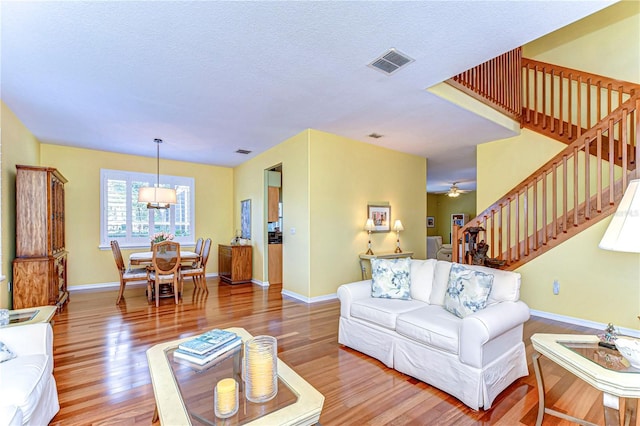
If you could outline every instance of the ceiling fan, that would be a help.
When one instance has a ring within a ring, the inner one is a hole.
[[[452,186],[449,189],[445,194],[449,197],[455,198],[469,191],[466,190],[462,190],[457,186],[458,182],[453,182]]]

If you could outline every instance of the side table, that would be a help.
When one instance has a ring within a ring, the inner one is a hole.
[[[52,322],[52,319],[57,310],[57,305],[48,305],[46,306],[42,306],[26,308],[14,310],[9,310],[9,324],[3,327],[10,327],[42,322]]]
[[[403,252],[399,253],[391,252],[387,252],[385,253],[381,253],[370,255],[363,253],[359,254],[359,258],[362,280],[367,280],[367,271],[365,261],[369,261],[369,263],[371,259],[386,259],[401,258],[412,257],[414,253],[412,252]]]

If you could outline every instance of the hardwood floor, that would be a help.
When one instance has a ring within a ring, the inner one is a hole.
[[[154,400],[145,351],[154,344],[200,333],[211,328],[242,327],[254,335],[266,334],[278,337],[278,356],[326,397],[320,420],[323,425],[534,425],[536,420],[538,395],[531,359],[532,349],[529,338],[534,333],[593,333],[597,331],[537,318],[531,320],[524,326],[530,375],[514,383],[498,397],[491,410],[475,412],[448,395],[424,383],[385,367],[382,363],[336,343],[340,302],[336,300],[309,305],[280,295],[281,286],[276,285],[266,289],[251,284],[229,285],[208,278],[208,292],[194,290],[190,281],[185,283],[185,293],[180,304],[175,306],[173,299],[163,299],[159,308],[147,303],[144,287],[133,287],[125,289],[125,299],[116,307],[117,290],[96,292],[72,293],[70,302],[54,318],[54,343],[55,371],[61,408],[51,424],[64,425],[150,424],[154,408]],[[548,389],[548,400],[556,409],[603,425],[602,395],[544,358],[542,364]],[[547,416],[543,425],[569,425],[569,422]]]

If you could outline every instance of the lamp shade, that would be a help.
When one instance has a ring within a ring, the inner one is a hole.
[[[369,231],[373,231],[376,229],[374,224],[373,219],[369,218],[366,222],[364,228],[364,230]]]
[[[397,232],[399,231],[403,231],[404,229],[404,228],[400,220],[396,220],[394,223],[393,230]]]
[[[138,201],[141,202],[153,204],[176,204],[177,201],[175,189],[170,188],[154,187],[139,187]]]
[[[599,245],[602,249],[625,252],[640,253],[640,180],[631,180],[615,213],[612,217],[608,227]]]

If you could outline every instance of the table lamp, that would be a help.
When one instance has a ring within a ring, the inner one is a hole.
[[[630,182],[616,211],[612,217],[608,227],[599,245],[601,249],[624,252],[640,253],[640,221],[640,179],[630,181]]]
[[[397,237],[397,246],[395,250],[395,253],[402,253],[402,251],[400,247],[399,235],[400,231],[404,230],[403,226],[400,220],[395,220],[393,229],[396,233]]]
[[[365,224],[364,228],[368,233],[368,249],[366,253],[364,253],[368,255],[372,255],[374,254],[371,248],[371,232],[375,229],[375,225],[372,218],[368,218]]]

